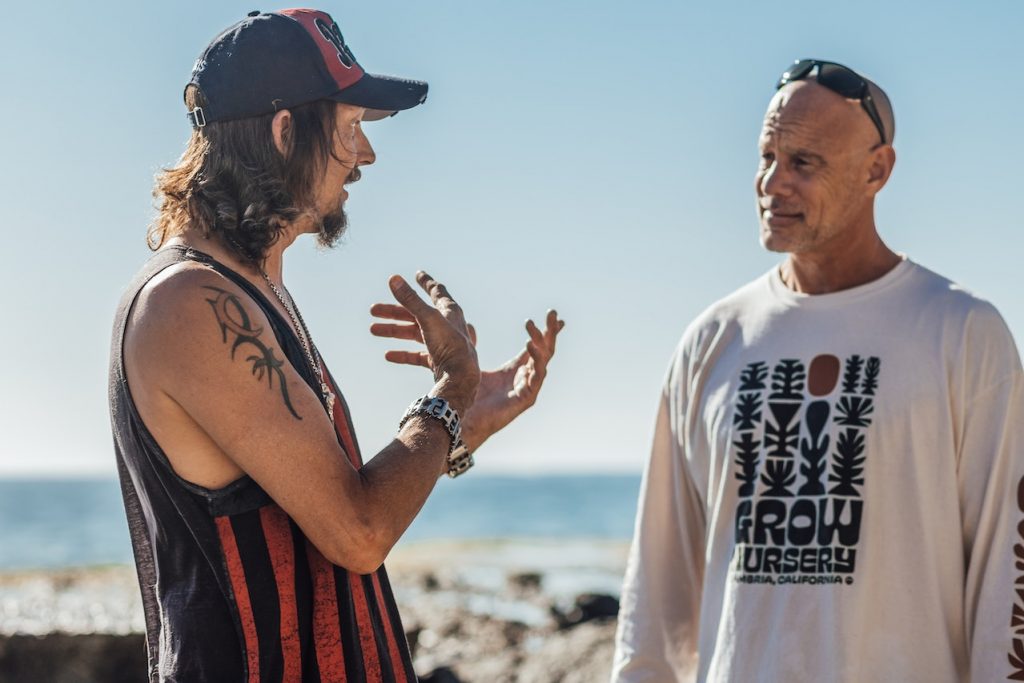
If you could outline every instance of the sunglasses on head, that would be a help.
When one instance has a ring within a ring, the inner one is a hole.
[[[806,79],[816,70],[813,78],[819,84],[846,98],[859,100],[862,106],[878,130],[883,144],[887,144],[888,140],[882,121],[875,104],[866,80],[849,68],[834,62],[810,59],[805,59],[797,61],[781,75],[776,86],[777,90],[789,83]]]

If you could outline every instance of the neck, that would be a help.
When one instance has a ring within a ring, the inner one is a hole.
[[[318,226],[312,216],[303,213],[297,220],[286,225],[281,231],[277,240],[268,249],[265,261],[262,267],[267,276],[276,283],[283,284],[283,258],[284,252],[301,234],[318,232]]]
[[[262,266],[263,273],[274,282],[278,284],[283,284],[283,259],[284,251],[287,245],[281,245],[280,241],[269,248],[264,262]]]
[[[283,258],[285,250],[293,244],[297,237],[307,231],[301,220],[285,226],[274,244],[268,248],[264,262],[258,265],[254,265],[238,257],[233,249],[228,248],[220,239],[205,237],[195,229],[187,228],[179,235],[168,241],[169,244],[179,244],[193,248],[206,253],[245,276],[255,283],[263,283],[263,272],[278,285],[283,284]]]
[[[811,294],[823,294],[845,290],[871,282],[883,276],[901,262],[901,257],[884,244],[872,225],[871,230],[861,232],[862,237],[845,240],[828,248],[800,253],[791,253],[780,269],[780,275],[786,286],[797,292]]]

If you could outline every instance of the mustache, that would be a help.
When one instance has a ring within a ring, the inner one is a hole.
[[[770,201],[772,202],[760,202],[759,206],[762,211],[766,210],[775,213],[789,214],[800,213],[797,206],[788,205],[778,202]]]
[[[351,184],[357,182],[361,179],[362,173],[359,167],[354,167],[350,172],[346,178],[343,184]]]

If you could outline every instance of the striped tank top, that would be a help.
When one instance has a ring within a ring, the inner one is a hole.
[[[385,568],[368,575],[358,575],[328,562],[289,517],[250,477],[244,477],[219,490],[209,490],[180,478],[138,414],[127,383],[121,348],[131,307],[143,286],[163,269],[186,260],[201,263],[238,284],[265,313],[283,353],[319,396],[319,382],[306,362],[297,336],[264,296],[243,277],[207,255],[183,246],[161,248],[141,269],[119,303],[113,330],[109,380],[109,399],[117,465],[143,600],[150,682],[282,683],[416,683],[409,651]],[[336,396],[335,427],[339,442],[356,469],[363,465],[349,412],[338,386],[325,368],[325,379]]]

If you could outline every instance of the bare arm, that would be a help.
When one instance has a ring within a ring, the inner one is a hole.
[[[265,315],[239,288],[214,272],[199,268],[184,268],[144,288],[132,316],[126,340],[126,362],[133,393],[153,396],[152,403],[176,406],[189,418],[197,443],[210,442],[210,460],[222,457],[253,478],[296,522],[315,545],[330,561],[362,574],[376,569],[414,518],[443,469],[451,440],[439,421],[423,417],[410,419],[393,441],[359,471],[354,468],[343,451],[319,399],[284,357]],[[389,283],[397,301],[423,325],[425,342],[435,362],[435,385],[429,394],[444,397],[461,413],[469,409],[479,380],[479,370],[460,310],[441,285],[420,274],[418,281],[432,296],[434,307],[426,303],[398,276]],[[161,442],[160,425],[147,424]],[[174,450],[165,449],[177,471]]]

